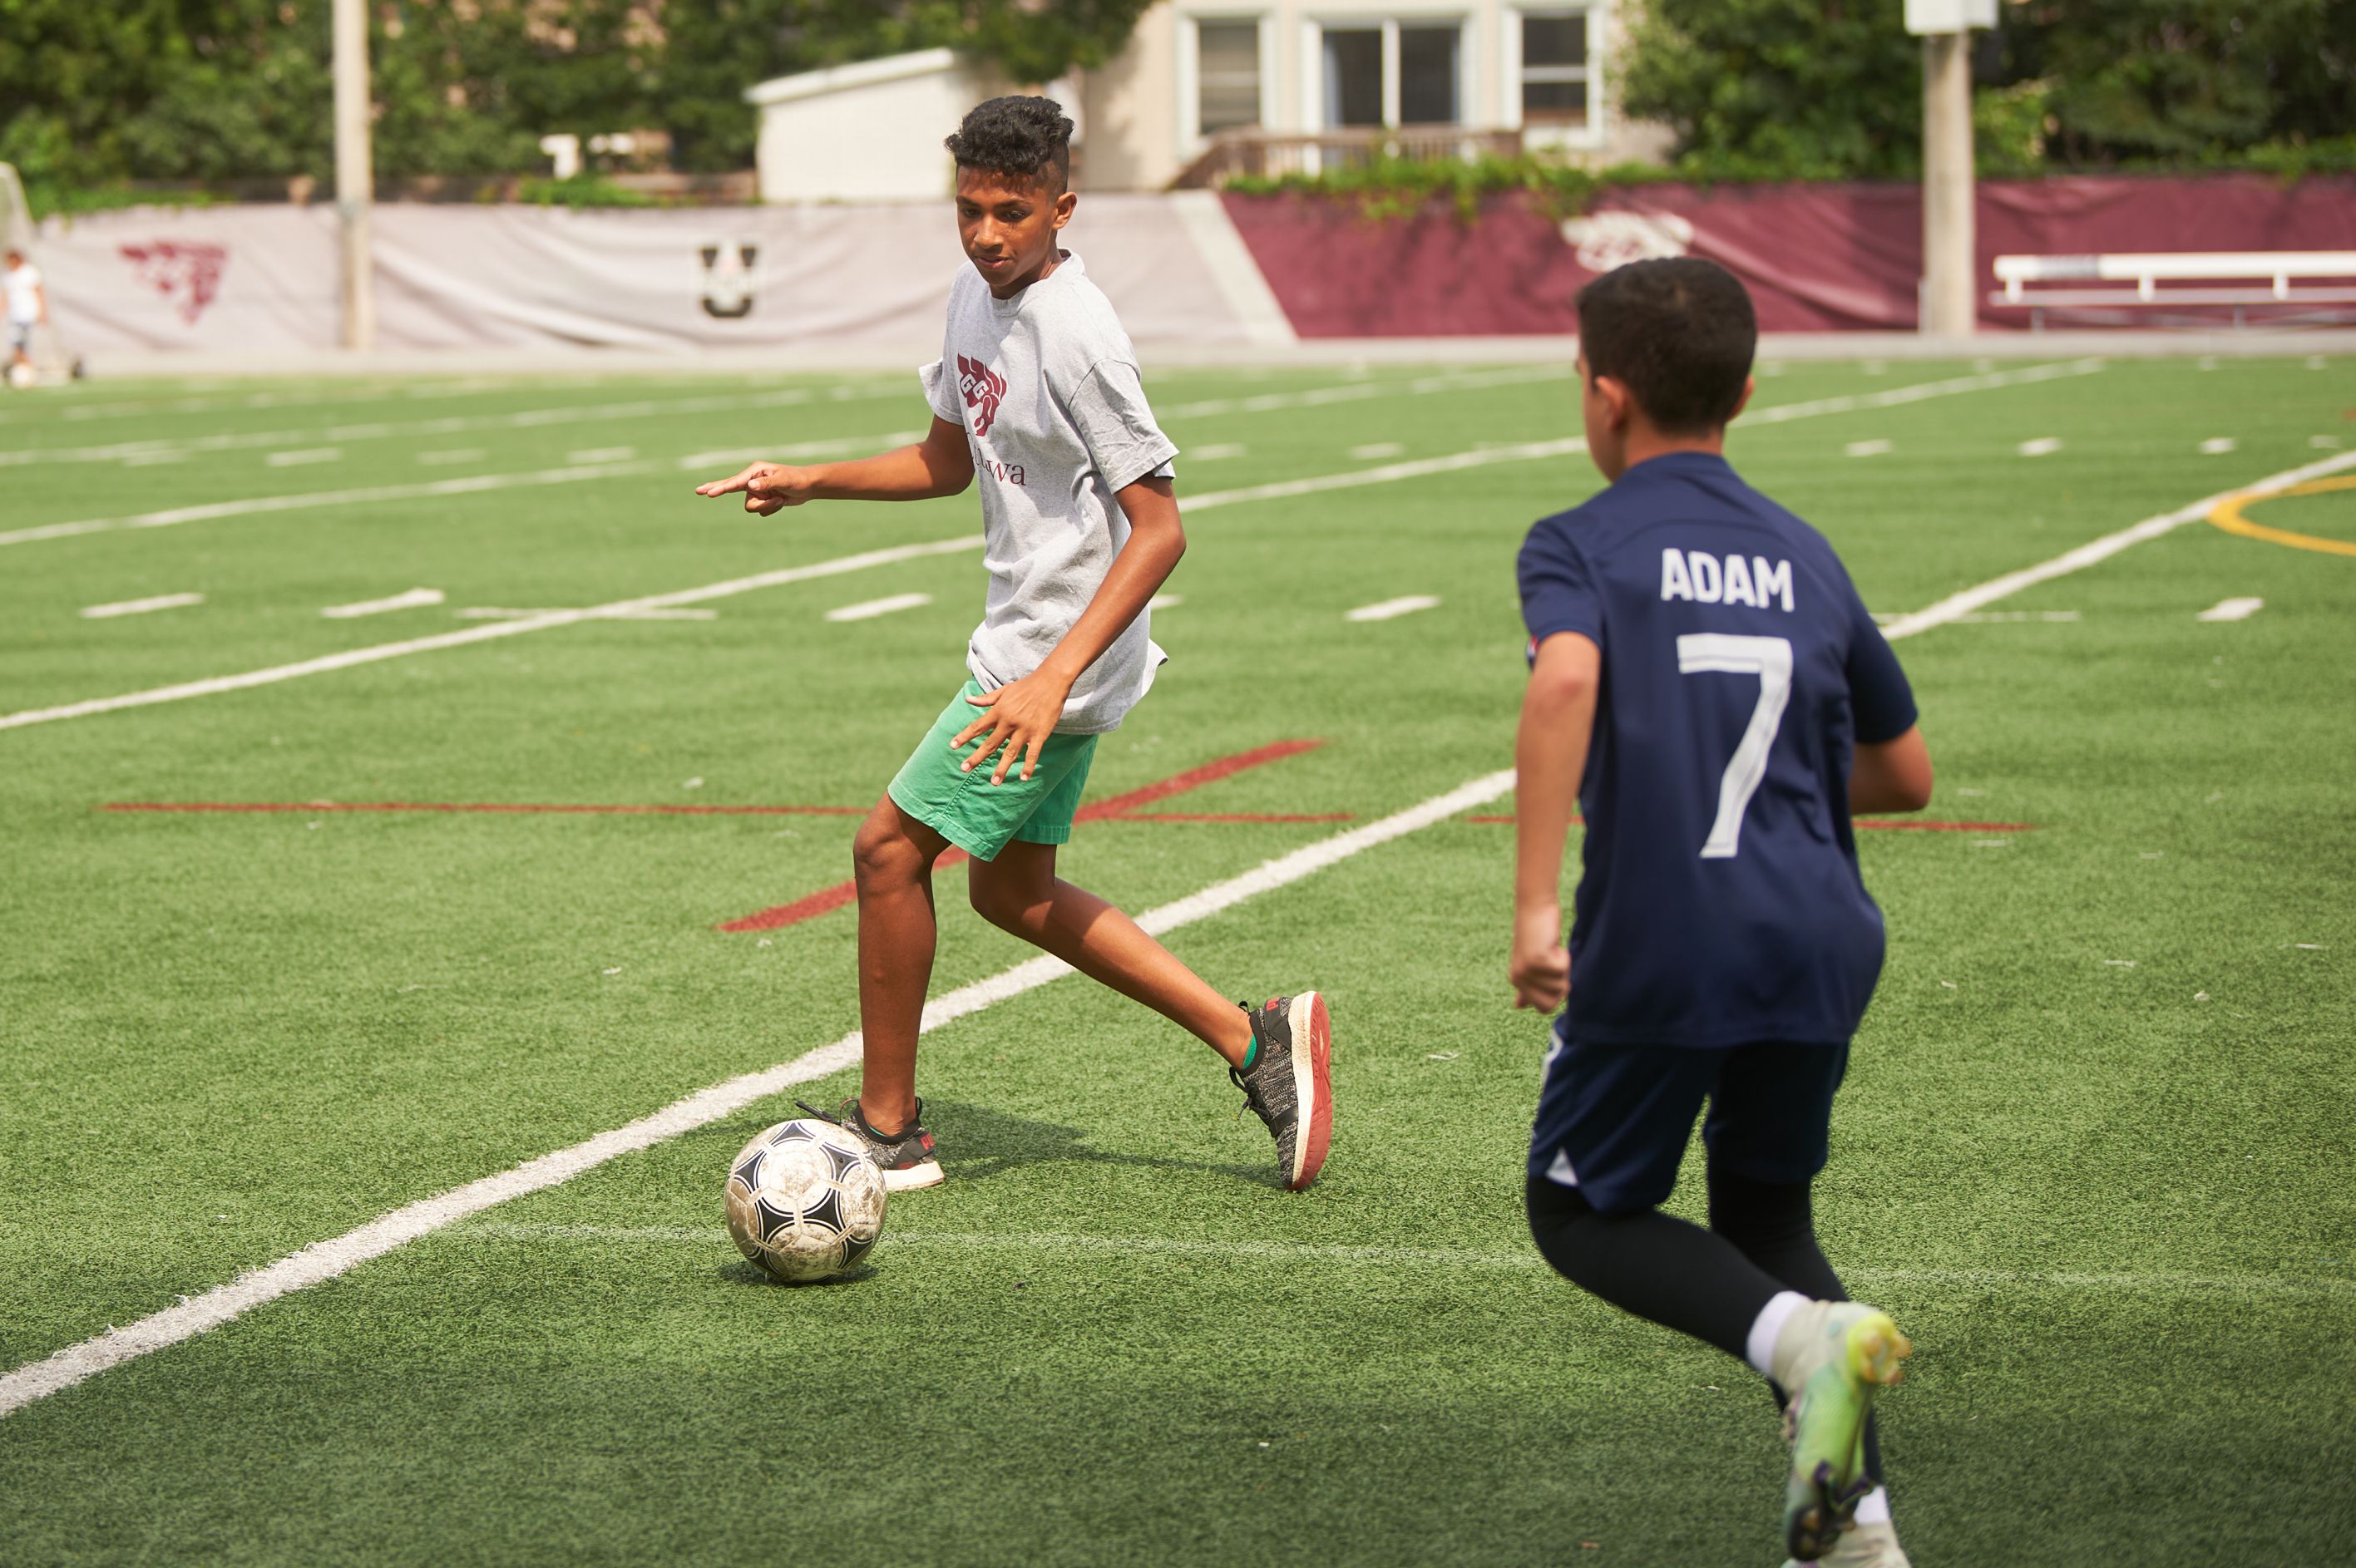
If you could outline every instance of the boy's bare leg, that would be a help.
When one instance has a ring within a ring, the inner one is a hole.
[[[1098,896],[1055,877],[1056,847],[1010,841],[993,861],[973,861],[968,876],[972,906],[994,924],[1033,944],[1100,983],[1151,1008],[1197,1036],[1232,1065],[1241,1065],[1254,1038],[1247,1013],[1195,975],[1120,911]],[[862,997],[866,972],[865,903],[862,892]]]
[[[873,1128],[892,1133],[906,1126],[916,1115],[915,1068],[919,1027],[935,958],[937,933],[932,867],[949,843],[933,828],[903,812],[886,795],[862,824],[852,845],[859,914],[858,951],[860,1003],[862,1036],[862,1110]]]

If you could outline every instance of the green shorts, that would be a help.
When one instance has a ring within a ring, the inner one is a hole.
[[[1031,779],[1021,779],[1019,757],[1001,784],[990,783],[995,762],[964,773],[960,763],[980,748],[980,736],[958,752],[950,747],[956,735],[986,711],[965,699],[985,692],[979,681],[970,681],[948,705],[888,787],[889,797],[902,809],[977,859],[989,862],[1010,840],[1056,846],[1069,841],[1098,739],[1094,734],[1054,734],[1044,745]]]

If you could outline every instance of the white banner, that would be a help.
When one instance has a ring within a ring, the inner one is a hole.
[[[380,347],[389,349],[579,345],[650,350],[825,344],[926,345],[937,339],[948,282],[963,262],[949,202],[906,205],[594,210],[424,204],[380,205],[373,217]],[[60,333],[79,354],[120,349],[294,350],[333,347],[339,340],[336,219],[330,206],[136,209],[44,223],[37,250]],[[1240,308],[1167,197],[1086,195],[1065,240],[1116,304],[1134,338],[1248,342],[1249,300]]]

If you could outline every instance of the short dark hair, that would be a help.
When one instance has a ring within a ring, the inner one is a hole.
[[[944,142],[958,166],[1036,179],[1058,195],[1068,186],[1070,165],[1069,143],[1076,127],[1056,101],[1040,96],[1002,96],[981,102],[968,113],[958,130]]]
[[[1758,335],[1752,302],[1740,281],[1719,264],[1699,257],[1638,260],[1589,282],[1577,297],[1580,345],[1591,377],[1610,376],[1624,384],[1653,423],[1667,434],[1695,434],[1724,427],[1740,406],[1754,357]]]

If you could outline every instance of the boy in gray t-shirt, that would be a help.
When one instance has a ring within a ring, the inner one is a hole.
[[[921,372],[934,422],[922,443],[871,459],[807,467],[759,463],[697,494],[744,494],[746,510],[761,515],[819,499],[911,500],[957,495],[980,479],[989,584],[986,613],[966,650],[969,679],[894,780],[854,838],[863,1059],[861,1091],[833,1118],[866,1141],[894,1189],[932,1186],[944,1179],[914,1086],[917,1035],[936,947],[931,868],[953,846],[970,854],[970,901],[985,917],[1185,1028],[1216,1051],[1276,1140],[1280,1179],[1295,1190],[1314,1181],[1331,1145],[1330,1024],[1324,1001],[1310,991],[1238,1010],[1117,909],[1055,876],[1056,847],[1068,840],[1096,743],[1145,695],[1164,656],[1150,638],[1146,606],[1185,549],[1170,463],[1178,451],[1157,426],[1144,395],[1134,350],[1108,300],[1056,240],[1077,205],[1068,187],[1070,121],[1045,98],[1007,96],[977,106],[946,144],[956,160],[959,236],[971,266],[952,283],[942,356]]]

